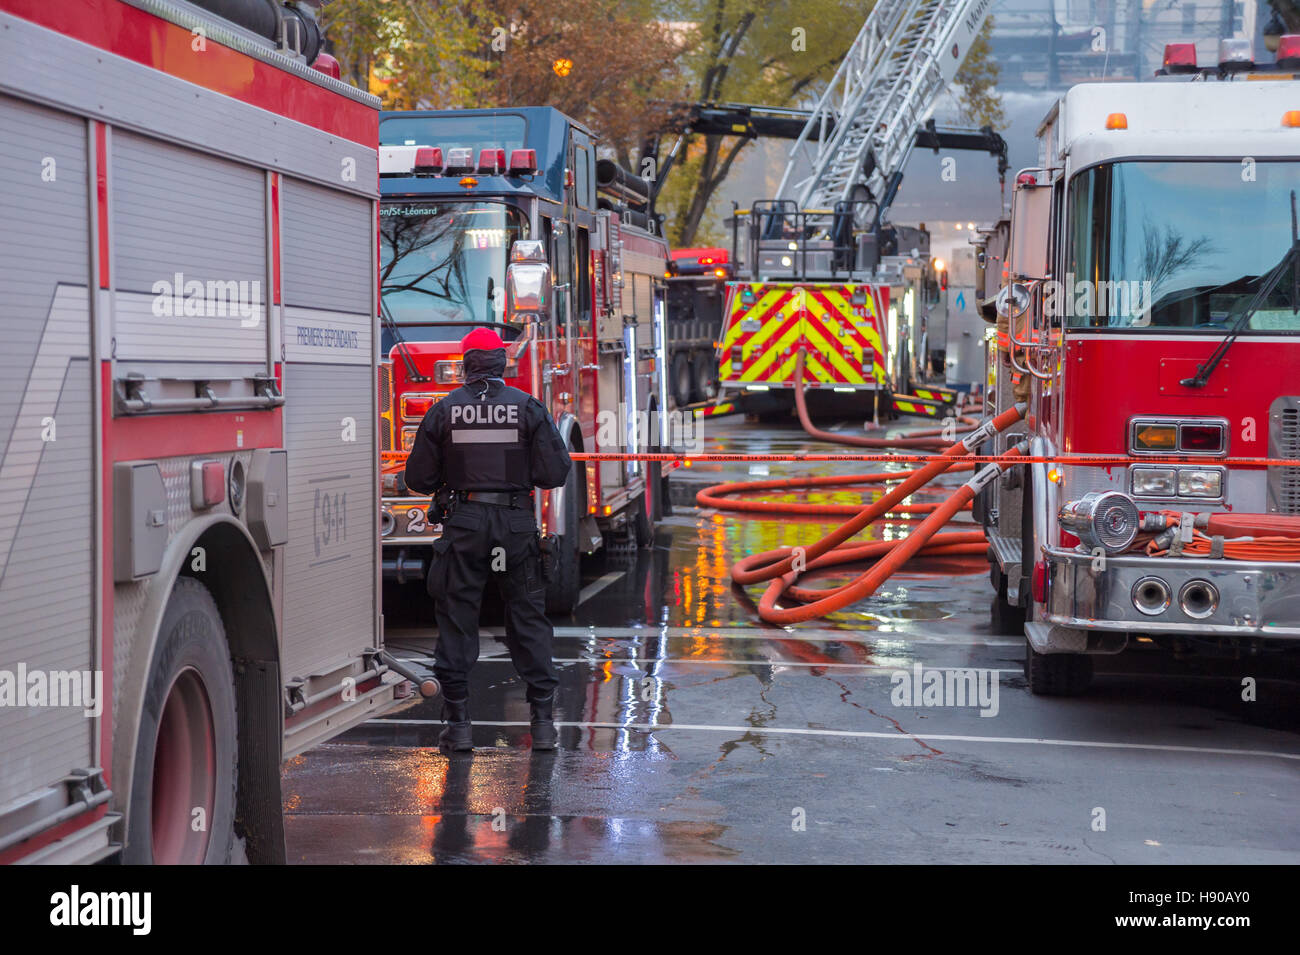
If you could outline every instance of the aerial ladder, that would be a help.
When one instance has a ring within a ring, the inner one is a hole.
[[[950,414],[956,392],[925,385],[930,348],[923,307],[938,298],[938,284],[929,260],[928,235],[922,230],[888,226],[887,215],[914,147],[980,149],[998,156],[1000,177],[1006,173],[1006,143],[989,126],[976,130],[937,126],[929,116],[939,95],[956,74],[987,18],[993,0],[879,0],[794,139],[775,199],[758,200],[733,215],[732,254],[737,279],[730,286],[720,352],[720,385],[758,414],[780,410],[795,385],[795,357],[806,352],[805,384],[834,404],[863,404],[903,413],[939,418]],[[693,113],[701,126],[727,117],[716,108]],[[789,130],[791,115],[779,117],[781,129]]]
[[[792,149],[777,192],[777,200],[794,200],[801,209],[821,209],[852,203],[859,226],[881,217],[896,192],[906,163],[939,95],[955,75],[987,17],[993,0],[877,0],[860,32],[810,114]]]

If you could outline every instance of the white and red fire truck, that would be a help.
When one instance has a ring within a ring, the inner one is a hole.
[[[1081,693],[1091,679],[1091,654],[1117,653],[1134,642],[1184,652],[1199,650],[1246,654],[1300,640],[1300,467],[1232,464],[1237,459],[1288,461],[1300,458],[1300,292],[1297,288],[1296,202],[1300,187],[1300,85],[1288,71],[1300,66],[1300,37],[1285,37],[1275,66],[1256,67],[1246,41],[1224,41],[1217,64],[1199,69],[1194,44],[1172,45],[1155,82],[1084,84],[1069,90],[1040,125],[1040,168],[1022,171],[1013,196],[1006,284],[998,308],[1009,321],[1009,353],[995,370],[1000,409],[1015,400],[1010,380],[1017,372],[1032,380],[1025,423],[1001,438],[997,451],[1028,435],[1034,454],[1061,459],[1009,471],[978,502],[989,538],[997,629],[1027,634],[1027,677],[1035,694]],[[1105,466],[1071,462],[1080,455],[1120,457],[1130,462]]]
[[[507,383],[533,394],[550,410],[570,450],[612,452],[667,447],[673,437],[672,414],[688,429],[694,420],[669,410],[666,383],[665,279],[669,249],[647,211],[649,191],[645,181],[596,156],[597,140],[589,130],[552,107],[386,112],[380,120],[380,229],[382,342],[380,432],[384,461],[382,515],[385,577],[402,583],[423,580],[439,526],[428,519],[429,497],[412,495],[403,483],[404,460],[425,412],[460,383],[460,339],[474,327],[493,327],[508,344]],[[602,547],[622,561],[649,540],[666,500],[666,465],[604,461],[577,465],[566,486],[535,497],[541,533],[553,537],[547,611],[568,614],[578,602],[580,557]]]
[[[0,0],[0,335],[0,727],[0,862],[96,861],[118,853],[127,862],[213,862],[282,860],[281,761],[386,708],[402,679],[385,664],[381,649],[375,351],[378,102],[312,66],[321,42],[309,9],[257,2],[220,4],[231,20],[169,0]]]

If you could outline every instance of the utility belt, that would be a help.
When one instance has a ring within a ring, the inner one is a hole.
[[[456,501],[483,503],[498,506],[513,508],[532,508],[532,493],[527,491],[454,491]]]

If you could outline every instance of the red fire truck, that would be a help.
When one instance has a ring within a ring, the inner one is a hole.
[[[382,515],[385,578],[402,583],[423,580],[438,526],[428,520],[429,498],[412,495],[402,482],[405,458],[424,413],[460,382],[460,340],[472,327],[493,327],[508,344],[507,382],[536,396],[551,412],[571,451],[643,450],[668,446],[675,433],[691,429],[693,419],[668,410],[664,282],[668,248],[648,214],[647,183],[596,155],[597,138],[580,124],[552,108],[385,112],[380,120],[380,228],[382,339],[380,437],[384,461]],[[540,529],[555,538],[546,608],[566,614],[577,604],[580,557],[604,547],[612,559],[627,560],[649,537],[666,501],[665,468],[632,461],[577,465],[566,486],[535,497]]]
[[[1300,292],[1297,288],[1296,203],[1300,185],[1300,87],[1288,73],[1300,64],[1300,37],[1285,37],[1276,67],[1257,67],[1246,41],[1226,41],[1214,66],[1198,68],[1193,44],[1172,45],[1155,82],[1087,84],[1070,89],[1039,127],[1041,168],[1022,171],[1013,196],[1007,285],[999,295],[999,311],[1009,323],[1008,344],[995,369],[999,410],[1028,395],[1025,424],[1000,438],[998,451],[1028,435],[1034,455],[1059,456],[1061,461],[1010,470],[978,502],[990,541],[995,627],[1027,634],[1027,677],[1035,694],[1070,694],[1087,688],[1093,654],[1116,653],[1135,643],[1185,653],[1199,650],[1247,655],[1269,647],[1294,646],[1300,635],[1300,467],[1232,465],[1230,459],[1293,460],[1300,456]],[[1070,463],[1078,455],[1126,456],[1127,467]],[[1018,374],[1033,385],[1016,395],[1011,379]]]
[[[321,39],[304,10],[256,2],[222,4],[235,23],[186,2],[0,0],[0,206],[5,210],[0,259],[0,440],[0,862],[96,861],[118,853],[126,862],[276,861],[285,857],[279,776],[283,760],[381,711],[393,701],[401,678],[385,664],[381,644],[375,370],[377,100],[312,67]]]

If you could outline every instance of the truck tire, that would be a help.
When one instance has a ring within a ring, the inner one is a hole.
[[[1034,650],[1026,637],[1026,652],[1024,666],[1025,676],[1032,694],[1048,696],[1075,696],[1084,693],[1090,685],[1093,673],[1092,657],[1082,654],[1041,654]]]
[[[146,680],[142,715],[134,763],[123,861],[129,864],[229,864],[234,841],[237,761],[236,711],[231,660],[220,613],[207,587],[192,577],[177,578],[162,618],[158,640]]]
[[[711,352],[701,350],[694,352],[692,357],[693,385],[694,396],[696,401],[713,401],[717,396],[719,388],[717,377],[718,373],[717,363]]]
[[[688,352],[678,351],[672,356],[671,370],[672,394],[677,407],[681,408],[691,404],[691,394],[693,382]]]
[[[585,489],[585,484],[580,484],[578,477],[580,470],[586,470],[575,464],[565,485],[563,522],[562,527],[564,533],[556,538],[554,551],[551,555],[550,575],[546,583],[545,609],[548,614],[567,616],[571,614],[577,605],[581,581],[578,527],[582,512],[580,495]]]

